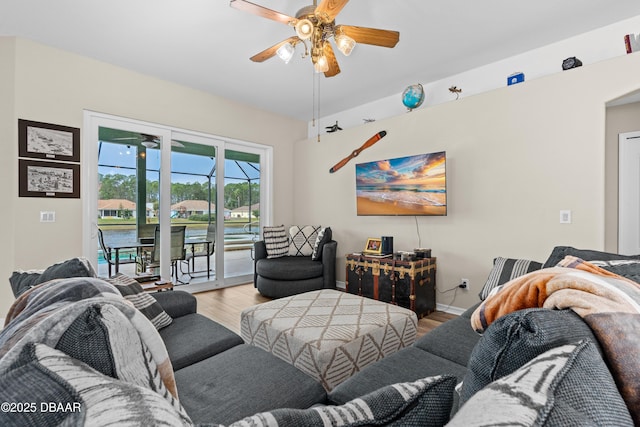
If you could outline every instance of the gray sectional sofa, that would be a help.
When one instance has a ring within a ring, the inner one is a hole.
[[[326,401],[326,392],[320,384],[288,363],[259,348],[244,344],[240,337],[225,327],[201,315],[196,312],[196,298],[182,290],[152,294],[173,319],[172,324],[159,331],[175,370],[175,377],[181,404],[195,423],[213,423],[228,424],[253,414],[278,408],[306,408]]]
[[[244,343],[234,332],[197,313],[196,298],[180,290],[151,294],[173,321],[158,332],[171,363],[179,404],[167,392],[173,385],[157,386],[157,381],[145,380],[156,395],[161,395],[173,405],[173,411],[140,411],[144,416],[140,425],[154,425],[152,413],[169,425],[228,424],[264,411],[272,413],[256,415],[245,425],[315,426],[328,417],[346,420],[359,417],[363,401],[375,416],[383,409],[384,414],[374,420],[346,422],[342,425],[478,425],[603,425],[620,426],[638,424],[634,409],[625,403],[607,366],[599,341],[585,321],[573,311],[536,308],[517,310],[498,319],[480,335],[471,328],[471,318],[476,307],[434,329],[413,344],[361,370],[327,394],[320,384],[270,353]],[[24,380],[20,379],[16,367],[27,366],[42,349],[25,346],[19,357],[10,350],[15,343],[9,337],[11,322],[0,334],[0,400],[34,399],[34,390],[24,390]],[[54,346],[97,368],[82,356],[84,343],[67,339],[65,345]],[[112,297],[99,299],[91,292],[83,291],[78,304],[86,297],[99,302],[100,307],[122,305]],[[23,420],[16,414],[0,413],[0,425],[21,425]],[[108,294],[113,290],[97,279],[86,279],[86,286]],[[152,396],[141,393],[132,398],[136,408],[153,400]],[[74,425],[95,425],[89,408]],[[571,248],[555,248],[548,261],[576,251]],[[512,277],[510,272],[499,271],[501,279],[490,283],[491,288]],[[58,414],[44,414],[44,424],[56,424]],[[602,253],[581,253],[585,258],[602,259]],[[81,324],[97,317],[95,309],[90,316],[80,317]],[[131,318],[136,316],[124,305],[120,310]],[[116,372],[113,376],[122,382],[124,377]],[[101,314],[106,318],[109,312],[103,307]],[[54,347],[50,340],[39,340]],[[59,394],[47,399],[62,399]],[[130,326],[126,321],[118,329]],[[27,391],[22,395],[12,390]],[[158,353],[152,342],[149,347]],[[50,282],[39,286],[51,287]]]
[[[411,346],[403,349],[363,369],[331,391],[328,398],[331,403],[340,405],[384,386],[400,382],[408,382],[425,377],[444,374],[454,375],[460,381],[464,378],[471,353],[481,336],[470,327],[470,318],[475,306],[458,317],[444,323],[420,338]]]
[[[113,410],[122,412],[122,418],[108,418],[106,425],[154,425],[165,422],[169,425],[189,425],[193,423],[228,424],[255,413],[280,408],[306,408],[326,401],[326,393],[322,385],[294,367],[262,349],[244,344],[240,337],[225,327],[197,313],[197,299],[192,295],[180,290],[151,293],[130,294],[122,290],[127,280],[117,277],[108,281],[90,277],[78,277],[50,281],[23,291],[8,316],[9,323],[0,333],[0,402],[32,402],[34,411],[0,411],[0,426],[55,425],[66,422],[70,425],[103,425],[94,408],[96,398],[86,394],[86,390],[57,372],[59,364],[48,364],[52,352],[59,351],[56,357],[70,356],[66,363],[88,365],[95,375],[103,374],[123,382],[147,385],[170,403],[170,408],[157,408],[158,402],[142,401],[136,398],[142,390],[118,390],[110,394],[115,385],[105,386],[101,401],[113,400]],[[60,419],[50,414],[37,414],[42,402],[65,400],[80,406]],[[128,406],[119,407],[116,403],[124,392],[131,397]],[[157,318],[169,317],[156,332]],[[70,390],[70,396],[60,394],[59,390]],[[40,378],[40,371],[48,372],[46,378]],[[48,390],[53,393],[39,394],[38,390]]]
[[[173,323],[160,331],[174,366],[180,401],[194,422],[227,424],[259,412],[282,408],[304,408],[327,403],[340,405],[394,383],[415,381],[421,378],[443,374],[454,375],[459,381],[464,378],[471,353],[481,336],[471,329],[469,318],[475,307],[468,310],[462,315],[443,324],[419,339],[412,345],[371,365],[333,390],[328,396],[320,384],[275,356],[258,348],[244,344],[239,336],[215,322],[196,313],[195,297],[180,291],[154,293],[153,295],[174,319]]]
[[[637,384],[625,377],[639,378],[640,365],[637,361],[638,339],[634,328],[625,325],[640,324],[640,312],[617,312],[612,301],[632,299],[636,307],[640,300],[640,256],[629,256],[558,245],[544,263],[519,259],[497,258],[480,297],[487,297],[494,288],[542,268],[549,270],[567,257],[577,257],[634,282],[627,294],[617,293],[608,299],[607,293],[594,287],[594,282],[587,282],[586,286],[598,299],[577,299],[576,309],[598,327],[594,331],[583,318],[570,309],[529,308],[516,310],[497,319],[481,334],[473,330],[471,319],[481,303],[469,309],[457,318],[448,321],[416,341],[413,346],[401,350],[365,368],[332,390],[327,397],[331,404],[339,405],[392,383],[412,381],[419,377],[447,374],[455,376],[459,383],[452,407],[450,425],[470,426],[475,425],[599,425],[618,426],[640,424],[640,402]],[[539,376],[525,381],[526,374],[535,370],[535,363],[544,364],[539,360],[551,360],[554,351],[570,354],[561,371],[544,389],[544,379],[558,363],[555,359]],[[571,283],[567,286],[569,297],[565,296],[556,303],[567,305],[579,294],[581,280],[587,280],[581,273],[569,273]],[[612,350],[603,351],[601,343],[610,348],[615,341],[627,342],[621,346],[633,355],[630,359],[623,354],[612,356]],[[601,313],[596,309],[590,319],[584,312],[593,304],[612,303]],[[624,286],[624,282],[613,279],[603,286]],[[622,319],[618,328],[610,318],[611,312]],[[540,295],[531,293],[523,298],[538,299]],[[519,382],[532,384],[531,390],[520,386]],[[537,395],[533,390],[539,388],[545,390]],[[626,375],[620,370],[633,369]],[[606,326],[611,328],[611,337],[607,332]],[[537,292],[544,288],[530,287]],[[597,318],[605,318],[601,324]]]

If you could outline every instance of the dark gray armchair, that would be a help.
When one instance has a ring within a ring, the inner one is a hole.
[[[336,288],[336,274],[335,270],[337,241],[331,240],[322,246],[322,255],[318,261],[313,261],[310,256],[286,256],[278,258],[267,258],[267,253],[264,241],[258,241],[254,243],[254,285],[262,295],[272,298],[279,298],[315,290]]]

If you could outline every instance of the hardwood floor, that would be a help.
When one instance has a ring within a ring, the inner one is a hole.
[[[236,286],[194,294],[198,301],[198,313],[210,318],[226,327],[236,333],[240,335],[240,315],[243,310],[248,307],[272,300],[259,294],[252,283],[248,284]]]
[[[260,295],[254,287],[252,283],[248,284],[194,294],[198,301],[198,313],[210,318],[225,326],[234,332],[240,335],[240,313],[246,308],[264,302],[270,301],[270,299]],[[418,321],[418,336],[422,336],[445,321],[456,317],[455,315],[443,312],[436,311]]]

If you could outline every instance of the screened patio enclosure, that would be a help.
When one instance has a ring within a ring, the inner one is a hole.
[[[124,261],[139,257],[152,246],[140,247],[141,241],[150,244],[160,216],[159,204],[162,197],[170,197],[170,208],[171,225],[186,226],[184,253],[201,254],[192,259],[190,265],[184,259],[176,263],[178,282],[190,283],[220,279],[217,275],[216,260],[223,260],[225,277],[253,274],[251,250],[260,230],[260,155],[216,146],[180,139],[171,140],[171,174],[161,173],[161,141],[157,136],[104,127],[100,127],[98,147],[98,227],[102,230],[106,248],[98,247],[98,273],[105,277],[109,266],[103,252],[119,246],[119,259]],[[144,266],[134,263],[123,263],[118,269],[125,274],[140,274]],[[210,240],[211,227],[224,233],[215,237],[210,250],[205,243],[189,244],[196,241]],[[217,176],[219,167],[224,167],[222,197],[217,195]],[[160,180],[170,176],[170,194],[160,194]],[[218,151],[224,151],[222,164],[217,161]],[[214,257],[215,251],[223,251],[223,258]],[[224,227],[216,226],[220,220]]]

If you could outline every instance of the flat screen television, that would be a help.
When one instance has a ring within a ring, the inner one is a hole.
[[[447,214],[446,163],[446,151],[431,153],[357,164],[356,175],[357,215],[406,215],[411,216],[422,215],[443,216]]]

